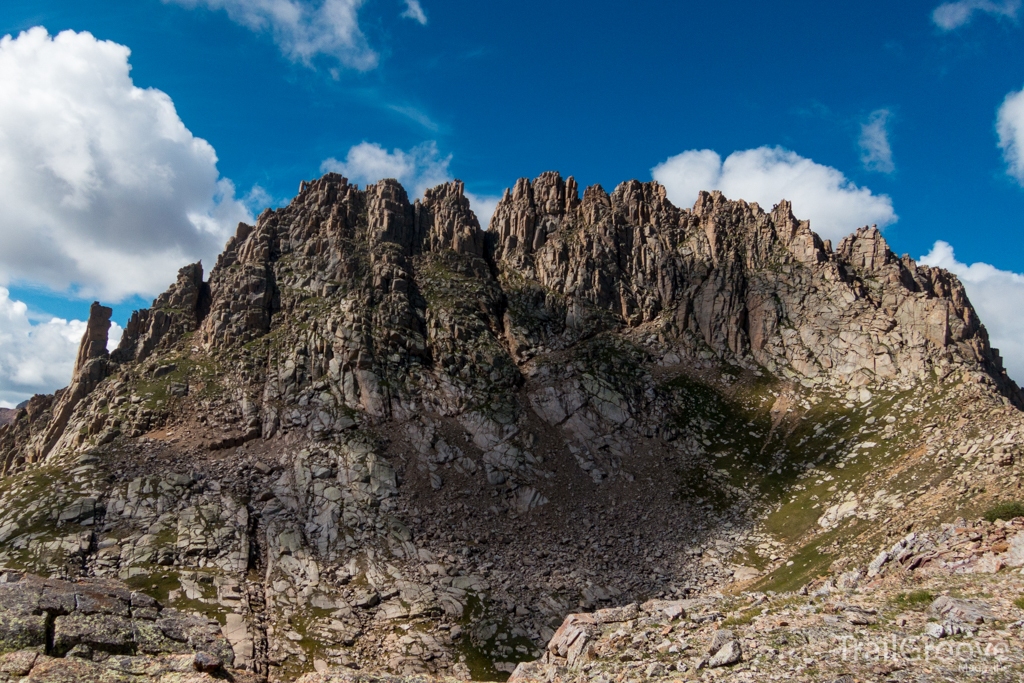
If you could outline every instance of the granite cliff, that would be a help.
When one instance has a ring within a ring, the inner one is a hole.
[[[239,227],[205,280],[202,264],[187,265],[151,308],[134,313],[115,352],[106,352],[111,310],[94,303],[69,388],[34,398],[0,429],[0,564],[18,585],[25,571],[67,581],[116,581],[165,608],[218,624],[231,652],[216,654],[223,675],[333,680],[343,668],[490,679],[516,672],[518,680],[585,676],[618,629],[668,628],[689,611],[692,625],[717,624],[731,607],[715,608],[724,589],[781,593],[844,579],[849,590],[882,575],[867,565],[906,533],[975,515],[1015,494],[1021,480],[1022,398],[956,277],[893,254],[877,228],[862,227],[833,247],[782,202],[771,210],[704,192],[691,209],[675,208],[657,183],[624,182],[611,193],[547,172],[507,190],[484,231],[458,181],[437,187],[413,203],[395,180],[360,189],[334,173],[303,184],[292,203]],[[634,675],[703,674],[708,664],[665,668],[682,650],[672,641],[662,649],[634,644]],[[85,660],[109,668],[108,657],[148,654],[131,638],[114,648],[89,642]],[[17,640],[0,591],[0,652]],[[196,655],[177,646],[151,655],[186,668]],[[45,636],[35,647],[50,659],[66,654]]]

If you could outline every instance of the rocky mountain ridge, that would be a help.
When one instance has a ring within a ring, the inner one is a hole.
[[[611,193],[548,173],[507,190],[484,232],[458,182],[438,186],[413,203],[395,180],[359,189],[334,173],[303,185],[292,203],[238,228],[205,282],[200,264],[188,266],[150,308],[134,313],[115,352],[105,352],[111,310],[95,303],[69,388],[32,399],[0,433],[0,566],[50,575],[118,577],[162,602],[221,622],[238,666],[276,681],[334,666],[494,678],[538,656],[571,612],[652,600],[696,599],[731,583],[791,590],[827,571],[850,571],[870,549],[907,525],[938,524],[967,509],[978,512],[1019,483],[1020,396],[955,276],[892,254],[877,228],[861,228],[833,249],[783,202],[771,210],[703,192],[691,210],[676,209],[657,183],[624,182]],[[987,439],[976,430],[981,419],[993,427]]]

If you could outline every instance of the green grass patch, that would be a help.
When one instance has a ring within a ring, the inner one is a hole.
[[[533,654],[538,647],[527,638],[511,635],[512,630],[504,620],[492,618],[492,629],[483,628],[487,614],[486,606],[477,596],[469,594],[465,612],[459,623],[465,629],[463,635],[455,644],[456,649],[470,671],[471,679],[475,681],[506,681],[511,674],[496,669],[494,665],[498,662],[517,663],[537,659]],[[521,646],[528,651],[525,654],[517,650]]]
[[[169,594],[173,591],[181,588],[177,573],[166,571],[165,568],[152,565],[137,565],[147,572],[143,574],[138,574],[125,580],[125,584],[132,588],[148,595],[156,600],[163,606],[178,606],[169,604]]]
[[[998,519],[1005,520],[1009,520],[1020,517],[1024,517],[1024,502],[1016,501],[1007,501],[999,503],[987,510],[984,514],[984,518],[989,522],[993,522]]]
[[[763,612],[763,608],[753,608],[755,609],[746,610],[737,615],[731,616],[727,618],[723,621],[722,626],[724,628],[735,626],[742,626],[750,624],[756,617],[760,616]]]
[[[912,591],[901,593],[893,597],[891,601],[893,605],[899,608],[916,610],[925,608],[935,600],[935,596],[927,590],[920,589]]]
[[[788,560],[793,564],[784,564],[758,582],[752,589],[760,591],[791,592],[799,589],[813,579],[827,575],[834,556],[821,550],[849,533],[849,524],[842,524],[838,527],[820,535],[811,542],[804,546]]]

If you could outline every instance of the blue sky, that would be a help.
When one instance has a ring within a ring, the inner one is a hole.
[[[988,0],[831,3],[813,2],[491,2],[444,0],[327,0],[330,22],[322,0],[7,0],[0,9],[0,34],[13,36],[40,25],[50,34],[31,54],[9,43],[6,75],[27,88],[73,88],[71,99],[116,119],[123,105],[101,106],[66,79],[50,82],[49,55],[64,49],[52,37],[67,29],[127,48],[131,56],[110,54],[99,71],[127,62],[134,87],[165,92],[189,137],[173,134],[189,155],[167,152],[168,167],[209,175],[206,194],[198,184],[133,210],[152,229],[135,231],[129,217],[99,216],[87,206],[58,218],[72,241],[90,230],[126,244],[105,273],[80,263],[34,263],[40,246],[29,244],[17,259],[0,260],[0,281],[10,305],[24,301],[29,322],[7,336],[30,335],[52,316],[81,320],[95,295],[114,305],[119,324],[173,279],[173,255],[209,254],[235,220],[291,198],[301,181],[334,167],[365,183],[383,169],[400,169],[411,186],[457,176],[483,205],[519,178],[554,169],[609,188],[626,179],[659,177],[677,197],[689,196],[695,183],[717,183],[729,194],[787,193],[797,180],[779,177],[779,168],[807,181],[794,198],[796,214],[837,237],[858,227],[860,218],[882,222],[893,249],[958,270],[986,321],[1024,377],[1024,349],[1012,346],[1024,330],[1012,320],[1024,301],[1022,228],[1024,163],[1015,157],[1018,124],[1024,141],[1024,105],[1005,108],[1001,130],[996,123],[1005,99],[1024,89],[1024,19],[1019,0]],[[11,379],[23,355],[0,353],[0,403],[50,387],[60,376]],[[37,195],[22,189],[17,213],[0,207],[0,238],[52,225],[33,218],[34,202],[46,203],[46,185]],[[168,109],[149,94],[151,107],[108,130],[130,130],[139,150],[164,149],[144,139],[146,116],[166,117]],[[0,117],[0,138],[17,127],[21,138],[50,119],[18,111]],[[128,256],[145,252],[152,279],[133,287]],[[175,200],[193,225],[155,218]],[[9,173],[32,161],[33,148],[9,153]],[[72,50],[78,62],[91,60],[95,45],[80,40]],[[89,258],[105,259],[102,243],[92,239]],[[124,220],[123,233],[106,227]]]

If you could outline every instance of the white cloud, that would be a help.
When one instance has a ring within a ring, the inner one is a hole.
[[[956,260],[952,246],[944,241],[937,241],[930,252],[917,260],[923,264],[946,269],[956,275],[962,282],[972,303],[989,333],[992,347],[999,348],[1009,375],[1019,382],[1024,380],[1024,316],[1020,315],[1024,307],[1024,275],[1002,270],[981,262],[968,265]]]
[[[163,0],[192,8],[202,6],[214,10],[225,10],[231,20],[256,32],[270,31],[276,43],[288,59],[311,66],[314,58],[321,55],[335,58],[344,66],[362,71],[372,70],[378,63],[378,55],[369,45],[359,26],[358,12],[365,0],[320,0],[316,2],[309,0]]]
[[[266,208],[273,208],[281,203],[277,200],[264,188],[258,184],[253,186],[250,191],[240,200],[252,215],[257,216],[263,212]]]
[[[407,152],[397,148],[390,152],[378,144],[365,141],[350,148],[344,161],[340,161],[332,157],[321,163],[321,172],[333,171],[343,175],[353,182],[361,184],[370,184],[386,178],[394,178],[403,184],[414,198],[422,196],[425,189],[447,182],[450,178],[448,167],[452,156],[442,157],[435,142],[427,142],[413,148]]]
[[[873,194],[869,189],[858,187],[836,169],[816,163],[782,148],[761,147],[754,149],[734,152],[723,162],[720,156],[712,150],[691,150],[670,158],[652,169],[653,178],[665,186],[670,200],[680,207],[691,207],[701,190],[720,190],[729,198],[756,202],[767,210],[783,199],[791,200],[797,217],[810,220],[812,229],[824,238],[837,240],[863,225],[877,224],[881,227],[894,223],[898,219],[889,196]]]
[[[426,25],[428,22],[426,15],[419,1],[420,0],[405,0],[406,5],[406,9],[401,15],[402,17],[411,19],[418,22],[422,25]]]
[[[440,125],[431,119],[429,115],[416,107],[399,105],[386,105],[387,108],[408,118],[416,123],[433,132],[439,131]]]
[[[331,157],[321,163],[321,172],[334,172],[342,174],[352,182],[365,185],[387,178],[393,178],[399,181],[410,194],[410,200],[423,196],[425,190],[453,180],[449,170],[452,155],[442,156],[434,141],[425,142],[407,151],[397,148],[390,152],[378,144],[365,141],[350,148],[344,161]],[[475,194],[467,191],[466,195],[482,227],[486,228],[500,197]]]
[[[500,196],[481,195],[466,191],[464,195],[469,199],[471,207],[481,225],[482,228],[486,230],[493,215],[497,205],[501,198]]]
[[[1024,91],[1014,91],[1007,95],[997,114],[997,131],[999,138],[999,145],[1002,149],[1008,167],[1007,172],[1016,179],[1020,184],[1024,185]]]
[[[77,320],[66,320],[53,317],[42,321],[34,320],[23,302],[12,300],[7,289],[0,286],[0,407],[12,407],[36,393],[50,393],[69,384],[78,348],[87,323]],[[116,348],[122,332],[120,327],[113,323],[110,331],[108,349]]]
[[[861,160],[866,170],[890,174],[895,171],[891,147],[889,142],[887,125],[891,113],[886,109],[880,109],[871,113],[866,123],[861,124],[861,134],[859,140],[859,145],[861,149]]]
[[[53,38],[41,26],[0,41],[0,181],[0,286],[14,281],[40,284],[59,291],[72,290],[81,297],[117,301],[134,294],[151,296],[167,288],[182,265],[203,258],[208,268],[239,220],[252,220],[230,180],[219,178],[215,150],[204,140],[194,137],[179,118],[170,97],[158,90],[137,88],[130,79],[129,48],[112,42],[96,40],[91,34],[66,31]]]
[[[970,22],[975,12],[980,12],[1016,20],[1021,4],[1021,0],[961,0],[954,2],[946,2],[937,7],[932,14],[932,20],[940,28],[946,31],[950,31]]]

